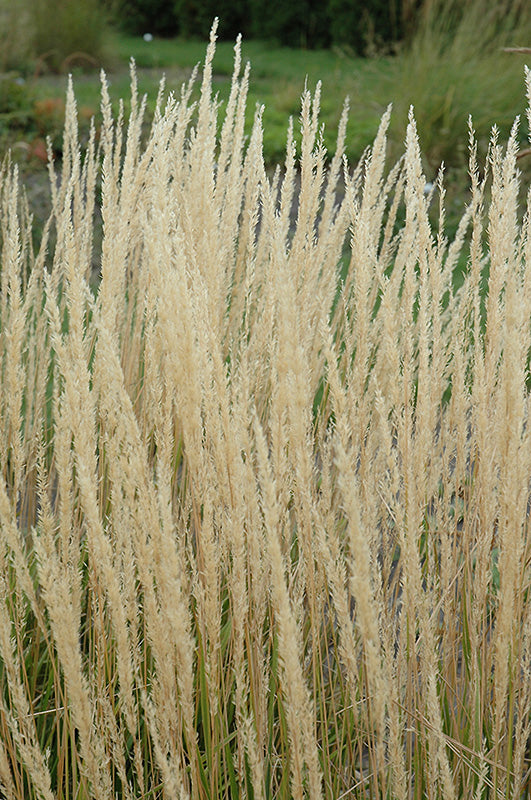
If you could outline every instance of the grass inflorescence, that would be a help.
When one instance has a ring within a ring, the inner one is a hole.
[[[410,113],[403,158],[393,167],[386,164],[388,109],[372,146],[353,169],[344,158],[347,108],[342,115],[332,160],[326,157],[319,120],[320,89],[302,94],[299,150],[290,124],[284,164],[272,177],[263,160],[262,108],[257,108],[249,138],[244,127],[249,74],[237,43],[230,95],[222,116],[212,89],[213,30],[194,102],[195,74],[179,95],[160,96],[147,140],[142,134],[144,106],[132,68],[131,114],[115,117],[103,75],[101,134],[80,148],[73,88],[68,89],[62,169],[50,165],[52,213],[37,250],[32,245],[31,218],[9,160],[1,170],[0,497],[0,791],[5,798],[194,798],[397,798],[518,798],[530,791],[531,632],[529,514],[531,447],[528,419],[531,280],[531,208],[519,209],[518,125],[503,148],[493,132],[486,163],[480,168],[472,125],[469,144],[470,199],[453,239],[445,236],[443,176],[427,194],[414,115]],[[104,237],[94,253],[95,211],[101,212]],[[462,285],[457,290],[453,272],[465,263]],[[440,203],[436,226],[427,211]]]

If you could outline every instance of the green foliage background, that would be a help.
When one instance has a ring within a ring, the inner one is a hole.
[[[220,20],[219,35],[221,39],[234,39],[239,32],[246,38],[272,39],[281,44],[294,47],[317,48],[341,45],[358,54],[364,54],[376,46],[385,47],[400,39],[405,33],[412,6],[420,6],[419,0],[373,0],[366,2],[355,0],[293,0],[287,4],[284,0],[270,0],[266,11],[263,3],[258,0],[177,0],[167,4],[160,0],[106,0],[106,5],[127,32],[141,34],[147,32],[169,35],[179,35],[204,39],[208,35],[213,17],[218,16]]]

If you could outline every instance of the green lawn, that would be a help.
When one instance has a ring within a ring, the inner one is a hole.
[[[389,73],[390,61],[385,59],[375,61],[351,57],[340,51],[305,51],[276,46],[260,41],[244,41],[242,50],[244,62],[251,61],[251,74],[248,105],[248,121],[251,122],[256,104],[264,104],[264,148],[266,160],[271,164],[283,159],[288,119],[291,114],[296,120],[300,111],[300,97],[306,81],[312,90],[320,79],[323,87],[323,102],[321,113],[327,147],[333,153],[337,126],[345,97],[349,96],[351,109],[348,133],[348,156],[355,161],[374,137],[382,111],[389,99],[382,96],[382,78]],[[193,67],[204,60],[205,46],[204,41],[192,41],[155,39],[146,43],[142,38],[113,33],[108,43],[109,61],[107,71],[112,99],[127,98],[129,93],[129,59],[134,57],[137,67],[140,92],[148,94],[150,108],[154,105],[161,75],[165,73],[168,89],[178,91]],[[234,48],[231,42],[218,42],[214,62],[214,82],[222,101],[228,97],[233,66]],[[79,105],[97,111],[99,103],[99,82],[95,74],[76,73],[74,69],[75,92]],[[67,77],[43,75],[33,80],[33,90],[39,98],[63,98]]]

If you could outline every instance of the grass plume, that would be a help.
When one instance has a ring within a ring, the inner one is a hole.
[[[472,124],[470,128],[470,202],[451,242],[444,233],[444,176],[427,196],[415,119],[410,111],[403,158],[395,166],[386,164],[388,109],[372,146],[353,169],[344,157],[347,105],[341,120],[334,158],[328,162],[319,123],[320,87],[302,94],[300,155],[288,126],[285,163],[272,176],[263,163],[261,107],[248,139],[243,130],[250,68],[242,67],[238,40],[231,94],[224,111],[212,91],[213,29],[202,73],[200,99],[192,103],[195,74],[177,95],[161,92],[150,132],[143,137],[144,100],[139,97],[132,66],[131,114],[114,118],[102,75],[102,126],[80,150],[73,88],[68,89],[62,170],[50,164],[52,209],[39,252],[32,251],[31,221],[9,159],[1,169],[0,434],[0,793],[7,798],[301,798],[519,798],[530,792],[531,635],[529,509],[531,462],[528,424],[531,272],[531,207],[519,207],[518,122],[503,148],[494,130],[487,160],[480,170]],[[94,253],[94,215],[98,205],[104,222],[101,252]],[[456,291],[453,270],[467,262],[463,285]],[[434,228],[427,209],[439,197],[439,225]]]

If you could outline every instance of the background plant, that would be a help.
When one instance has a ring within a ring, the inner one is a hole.
[[[220,35],[224,39],[233,40],[239,32],[246,37],[267,38],[287,46],[309,48],[327,47],[334,44],[345,47],[352,53],[363,54],[389,48],[410,33],[414,26],[414,18],[422,3],[418,0],[374,0],[364,3],[329,0],[320,3],[315,0],[298,0],[289,4],[274,1],[269,4],[267,14],[263,14],[263,5],[253,0],[239,0],[235,2],[195,2],[191,0],[175,0],[173,4],[152,0],[137,0],[125,3],[120,0],[106,0],[106,6],[110,9],[119,25],[129,33],[143,34],[147,31],[169,36],[177,34],[187,37],[201,38],[205,36],[215,15],[221,19]]]
[[[413,104],[422,134],[422,147],[432,170],[436,171],[443,161],[449,167],[467,165],[466,131],[468,116],[472,116],[485,153],[491,126],[495,122],[507,138],[515,113],[525,114],[520,89],[524,58],[509,55],[503,51],[504,47],[524,42],[531,38],[531,8],[518,0],[492,4],[479,0],[464,4],[432,1],[423,5],[416,31],[393,64],[397,72],[391,79],[394,89],[399,75],[403,89],[394,96],[395,139],[398,147],[398,133],[407,118],[409,106]]]
[[[33,57],[37,60],[37,69],[68,72],[75,66],[79,66],[92,69],[98,68],[105,59],[105,47],[106,17],[100,0],[80,0],[76,2],[69,0],[59,0],[55,3],[48,0],[31,0],[28,22]]]
[[[7,0],[3,0],[0,4],[0,72],[8,71],[24,65],[29,54],[30,44],[29,40],[30,20],[31,11],[29,2],[22,0],[15,4]]]

